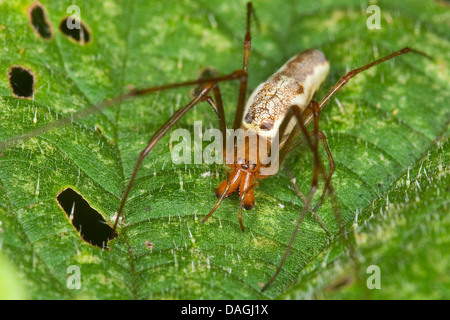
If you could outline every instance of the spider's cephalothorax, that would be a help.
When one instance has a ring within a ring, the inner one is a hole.
[[[216,197],[221,198],[227,197],[235,192],[239,191],[240,198],[243,202],[243,207],[248,210],[255,205],[253,187],[257,180],[269,176],[264,170],[268,168],[271,164],[270,157],[271,144],[271,140],[265,138],[252,132],[249,134],[250,129],[244,133],[245,137],[241,137],[242,141],[238,142],[235,146],[233,151],[232,161],[229,165],[232,170],[227,179],[223,181],[215,191]],[[227,156],[223,157],[227,160]],[[264,148],[266,150],[259,150]],[[244,132],[242,129],[240,132]]]

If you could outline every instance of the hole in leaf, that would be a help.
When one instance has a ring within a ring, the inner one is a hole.
[[[63,19],[59,26],[60,31],[70,39],[81,45],[84,45],[90,42],[91,38],[90,33],[86,25],[81,21],[72,16]]]
[[[36,34],[46,40],[50,40],[53,36],[53,30],[47,18],[45,9],[42,4],[37,1],[36,0],[34,4],[29,7],[28,12],[30,20],[31,25]]]
[[[34,88],[35,78],[32,72],[24,67],[18,66],[12,66],[8,73],[8,77],[11,89],[14,96],[21,98],[32,98],[34,94]]]
[[[102,248],[108,249],[107,242],[117,236],[112,234],[112,229],[104,219],[100,213],[91,207],[87,201],[79,194],[71,188],[68,188],[58,194],[57,199],[58,203],[65,212],[68,218],[79,233],[82,239],[92,245]]]

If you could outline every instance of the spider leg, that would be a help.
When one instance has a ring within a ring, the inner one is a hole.
[[[191,102],[184,107],[176,111],[167,122],[162,125],[155,133],[149,141],[147,146],[142,151],[139,156],[132,174],[121,200],[120,206],[116,216],[115,222],[113,228],[112,234],[115,235],[118,221],[123,211],[125,203],[131,190],[132,186],[142,162],[157,143],[167,132],[175,124],[194,106],[200,102],[205,101],[209,102],[213,109],[218,115],[220,127],[226,129],[225,119],[222,100],[217,84],[217,83],[222,81],[241,80],[242,82],[242,78],[247,78],[245,73],[240,70],[237,70],[231,74],[220,77],[214,77],[206,79],[200,79],[183,83],[169,85],[139,90],[136,90],[129,93],[132,95],[142,95],[157,91],[188,85],[203,84],[203,85]],[[212,90],[216,98],[215,104],[208,94]]]
[[[330,171],[326,175],[322,170],[324,180],[325,182],[325,186],[321,197],[318,202],[312,210],[313,215],[316,211],[317,211],[323,201],[324,198],[326,194],[326,192],[327,188],[329,192],[333,192],[330,188],[331,178],[335,168],[335,165],[333,157],[328,145],[327,140],[327,139],[324,133],[320,131],[318,131],[318,136],[322,143],[327,153],[327,154],[329,161]],[[304,139],[301,139],[291,147],[285,149],[290,149],[285,153],[288,153],[292,151],[297,147],[304,142]],[[308,134],[313,135],[314,133],[315,132],[311,132]],[[288,146],[288,142],[286,142],[286,146]]]
[[[330,169],[327,176],[320,163],[320,170],[323,174],[325,182],[325,186],[320,199],[312,211],[316,212],[320,206],[325,196],[330,184],[331,178],[335,168],[335,165],[333,157],[328,145],[326,137],[323,132],[319,131],[319,117],[321,109],[316,101],[312,100],[306,109],[298,116],[304,121],[312,117],[314,121],[314,131],[309,133],[304,130],[299,129],[300,125],[297,125],[286,140],[280,151],[280,165],[289,152],[290,152],[300,144],[306,140],[307,140],[309,147],[314,153],[318,151],[317,140],[320,139],[327,153]],[[287,115],[280,128],[280,137],[284,134],[285,129],[290,120],[293,115]],[[292,147],[293,142],[300,131],[303,131],[304,137]],[[313,146],[309,136],[314,136],[315,138]]]
[[[90,106],[71,115],[60,118],[60,119],[24,133],[7,139],[0,142],[0,151],[19,143],[23,142],[30,138],[40,135],[51,130],[73,123],[73,122],[84,118],[129,99],[139,96],[146,95],[154,92],[183,87],[188,86],[226,81],[237,80],[244,82],[248,81],[246,73],[241,70],[237,70],[232,73],[224,76],[220,76],[207,79],[202,79],[153,87],[143,89],[133,90],[123,95],[106,100],[96,105]]]
[[[313,115],[316,120],[314,121],[315,125],[314,136],[315,138],[313,142],[310,135],[307,131],[304,122],[305,116],[299,106],[293,105],[289,110],[280,127],[279,136],[283,135],[287,125],[293,116],[297,117],[298,125],[306,140],[310,149],[312,150],[314,158],[314,163],[312,183],[311,189],[306,201],[297,221],[297,223],[290,240],[275,273],[269,281],[264,286],[261,291],[265,291],[275,280],[281,271],[284,264],[295,240],[300,226],[310,207],[312,199],[317,191],[319,172],[322,170],[321,167],[320,157],[318,151],[318,114],[314,113]],[[289,145],[284,144],[282,148],[289,148]]]
[[[213,89],[213,91],[215,99],[212,99],[211,96],[206,96],[205,100],[212,108],[216,114],[218,118],[219,122],[219,126],[222,136],[222,146],[226,146],[226,140],[227,128],[226,121],[223,104],[221,93],[218,85],[216,85]]]
[[[247,4],[247,16],[246,33],[244,41],[243,62],[243,71],[248,75],[248,68],[249,58],[251,50],[251,14],[253,11],[253,7],[250,1]],[[232,128],[237,130],[240,126],[242,121],[246,100],[247,86],[247,77],[240,82],[238,102]]]
[[[389,55],[374,61],[359,68],[350,71],[337,82],[333,87],[319,103],[319,108],[322,109],[339,90],[353,77],[362,72],[376,65],[399,56],[410,52],[418,54],[430,59],[432,59],[430,56],[420,51],[407,47],[392,53]]]

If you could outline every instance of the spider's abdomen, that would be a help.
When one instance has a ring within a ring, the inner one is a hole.
[[[293,57],[273,75],[257,87],[250,96],[245,109],[244,116],[241,127],[245,129],[253,129],[257,134],[267,137],[274,137],[280,125],[289,109],[292,105],[297,105],[303,110],[307,107],[313,96],[327,76],[329,69],[329,63],[322,52],[318,50],[307,50]],[[286,129],[285,135],[288,135],[292,130],[295,123],[295,119],[293,119]]]

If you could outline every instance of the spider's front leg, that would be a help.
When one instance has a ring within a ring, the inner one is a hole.
[[[135,90],[129,93],[130,96],[138,96],[148,94],[153,92],[191,85],[198,85],[199,89],[193,99],[185,106],[176,111],[156,132],[149,141],[147,145],[141,152],[137,160],[134,170],[122,197],[119,209],[117,213],[112,233],[115,236],[118,221],[124,209],[125,203],[131,190],[132,186],[142,162],[157,143],[189,110],[200,102],[207,101],[212,107],[218,116],[220,127],[224,131],[226,128],[225,119],[222,100],[218,84],[220,82],[238,80],[242,83],[247,81],[247,75],[243,70],[238,70],[230,74],[221,77],[201,78],[193,81],[138,90]],[[216,99],[215,104],[213,99],[209,95],[212,90]]]

